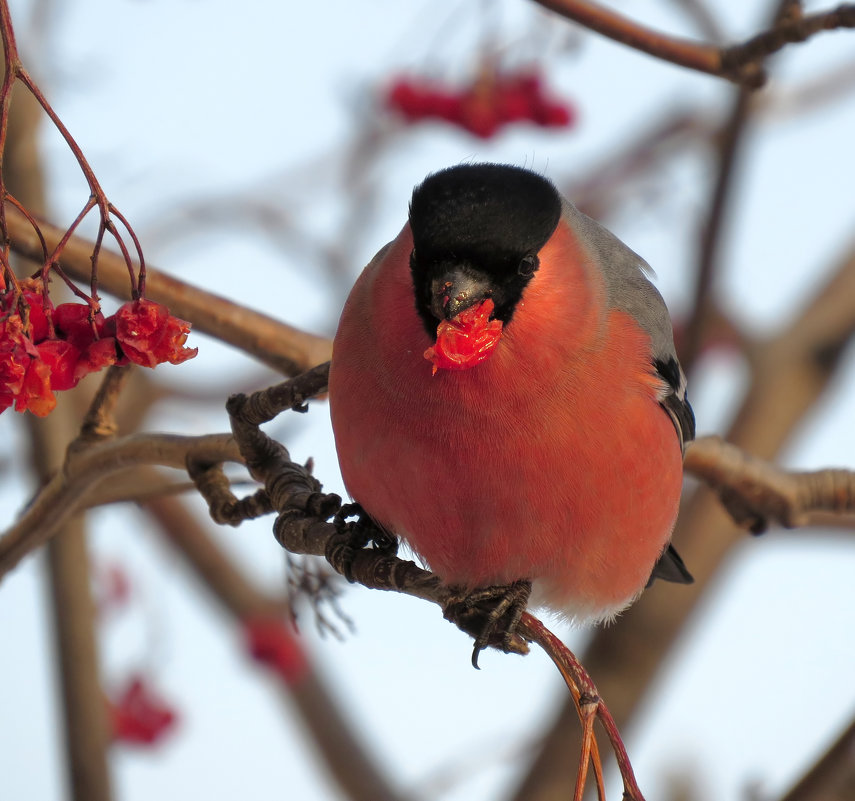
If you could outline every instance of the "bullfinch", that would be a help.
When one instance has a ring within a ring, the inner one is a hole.
[[[497,164],[466,164],[431,174],[413,191],[408,220],[396,238],[380,250],[360,275],[346,302],[335,338],[329,381],[331,417],[343,479],[350,495],[381,528],[399,537],[447,584],[469,591],[527,580],[532,583],[531,605],[549,607],[578,622],[608,621],[631,603],[655,577],[686,583],[692,579],[670,542],[681,492],[683,451],[696,428],[664,301],[646,276],[647,264],[612,234],[572,206],[545,177],[525,169]]]

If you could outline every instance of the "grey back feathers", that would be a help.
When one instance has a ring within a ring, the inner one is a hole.
[[[563,198],[562,216],[590,253],[600,264],[607,294],[608,306],[622,310],[632,316],[651,339],[651,365],[665,386],[660,402],[671,418],[683,449],[695,437],[695,419],[686,396],[686,379],[677,359],[670,316],[660,293],[648,279],[645,272],[652,272],[646,262],[603,226],[585,215]]]
[[[666,358],[675,354],[670,318],[663,299],[658,291],[645,275],[650,269],[645,261],[603,226],[585,215],[565,199],[563,204],[562,215],[585,246],[601,265],[610,307],[621,309],[635,318],[651,339],[653,358]]]

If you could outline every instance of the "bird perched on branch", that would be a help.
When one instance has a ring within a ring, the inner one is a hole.
[[[694,419],[673,345],[671,322],[662,298],[646,276],[647,264],[613,235],[572,206],[546,178],[525,169],[495,164],[470,164],[435,172],[414,189],[407,222],[394,240],[381,249],[359,277],[345,305],[334,343],[329,385],[332,420],[341,470],[349,494],[381,528],[403,539],[444,582],[466,592],[533,585],[531,604],[545,605],[579,621],[606,621],[633,602],[654,577],[686,583],[692,578],[669,543],[681,494],[683,449],[694,436]],[[490,640],[487,634],[476,643],[476,651]]]

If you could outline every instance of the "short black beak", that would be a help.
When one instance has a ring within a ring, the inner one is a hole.
[[[460,267],[452,267],[443,272],[431,281],[431,296],[430,309],[432,313],[438,320],[455,318],[459,313],[492,295],[492,289],[489,281],[486,277]]]

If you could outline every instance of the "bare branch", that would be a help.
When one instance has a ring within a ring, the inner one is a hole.
[[[828,469],[810,472],[790,472],[751,456],[741,449],[715,436],[701,438],[690,444],[686,455],[685,470],[703,480],[716,491],[725,507],[737,523],[750,529],[755,533],[762,533],[772,522],[790,529],[807,525],[813,514],[820,512],[839,514],[855,512],[855,472],[841,469]]]
[[[676,65],[724,78],[752,89],[762,86],[766,78],[763,65],[766,58],[792,43],[803,42],[821,31],[855,27],[855,4],[843,4],[832,10],[807,16],[790,14],[769,29],[740,44],[723,48],[704,43],[667,35],[644,26],[597,4],[583,0],[534,0],[541,5],[598,33],[635,49]]]
[[[95,623],[95,612],[91,594],[90,564],[84,519],[78,517],[64,522],[61,536],[53,540],[47,550],[54,624],[65,720],[66,757],[69,765],[70,797],[77,801],[109,801],[113,797],[107,759],[112,734],[104,692],[101,684]]]
[[[89,509],[111,504],[126,503],[145,504],[155,499],[170,496],[178,496],[198,491],[196,485],[190,480],[178,480],[160,471],[149,470],[145,467],[124,469],[121,473],[112,475],[109,482],[103,482],[86,493],[80,504],[80,509]],[[230,480],[231,487],[242,487],[255,486],[249,477]]]
[[[721,53],[722,74],[728,77],[753,64],[760,64],[768,56],[777,52],[789,44],[805,42],[817,33],[839,29],[847,29],[855,27],[855,4],[847,3],[829,11],[803,16],[799,13],[786,14],[776,25],[740,44],[724,48]]]
[[[646,27],[604,7],[586,0],[534,0],[540,4],[556,13],[615,41],[680,66],[714,75],[721,75],[721,53],[717,47],[686,39],[670,36]]]
[[[22,558],[49,540],[63,523],[79,509],[87,491],[102,481],[124,468],[142,465],[156,465],[183,468],[189,457],[210,461],[242,461],[231,435],[222,434],[194,437],[160,434],[139,434],[108,441],[80,450],[70,447],[64,466],[43,488],[17,521],[0,536],[0,579],[16,566]]]

